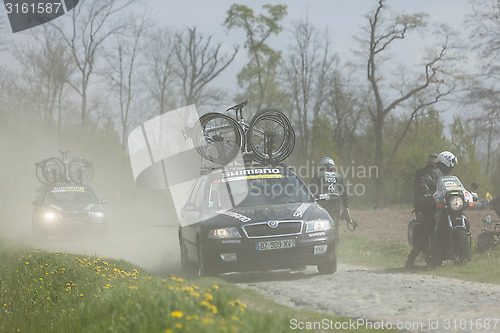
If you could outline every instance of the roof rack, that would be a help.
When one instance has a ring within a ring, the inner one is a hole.
[[[44,185],[68,185],[80,186],[85,185],[92,180],[94,173],[93,163],[88,161],[85,157],[76,157],[68,160],[67,155],[69,151],[60,151],[62,155],[62,159],[57,157],[51,157],[41,161],[42,162],[35,163],[36,171],[35,171],[37,179]]]

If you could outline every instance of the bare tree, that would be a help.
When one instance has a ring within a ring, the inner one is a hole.
[[[50,133],[55,119],[57,126],[57,135],[60,131],[61,121],[61,107],[63,100],[65,89],[68,85],[70,77],[75,69],[71,56],[63,42],[54,31],[42,25],[41,32],[36,33],[32,33],[33,40],[30,46],[26,47],[26,44],[18,45],[14,45],[12,53],[23,69],[23,77],[25,80],[25,89],[29,89],[29,93],[27,99],[31,99],[37,111],[39,119],[45,123]]]
[[[481,61],[478,76],[480,79],[475,81],[471,89],[464,102],[478,106],[483,110],[480,114],[472,118],[477,135],[477,139],[486,142],[486,176],[491,175],[493,170],[492,160],[495,160],[493,146],[498,143],[498,139],[500,132],[500,102],[498,95],[500,88],[499,84],[500,80],[500,60],[498,57],[498,51],[500,47],[500,2],[496,0],[487,0],[479,2],[474,0],[470,1],[471,13],[467,20],[467,22],[472,29],[470,37],[472,51],[477,52]]]
[[[176,34],[176,46],[175,50],[176,60],[175,72],[180,81],[183,99],[181,104],[186,105],[195,104],[198,106],[215,102],[219,102],[222,98],[221,93],[214,89],[208,89],[207,85],[211,82],[232,63],[238,51],[238,47],[228,56],[222,54],[221,48],[223,44],[219,43],[212,47],[211,42],[212,36],[206,38],[201,34],[196,32],[196,28],[189,28]]]
[[[69,29],[57,24],[51,24],[59,33],[66,45],[71,51],[72,56],[77,68],[79,77],[70,83],[73,88],[81,97],[80,114],[82,128],[86,125],[88,116],[88,110],[87,106],[88,98],[88,91],[90,80],[94,73],[100,51],[103,45],[108,38],[123,31],[129,23],[123,20],[114,22],[110,22],[135,0],[104,0],[98,1],[82,0],[71,12],[71,25]]]
[[[500,60],[498,57],[498,51],[500,48],[500,1],[494,0],[484,0],[480,1],[470,0],[471,15],[466,19],[472,29],[470,37],[473,50],[478,51],[481,58],[482,70],[484,76],[494,78],[497,82],[500,78]]]
[[[175,75],[174,71],[175,51],[175,40],[174,35],[169,28],[160,28],[155,32],[148,35],[146,48],[145,63],[146,68],[142,79],[147,90],[153,99],[157,103],[158,109],[158,114],[163,114],[168,111],[169,107],[175,108],[176,103],[175,99],[174,88]]]
[[[145,17],[135,17],[131,16],[128,20],[131,25],[121,34],[115,35],[115,42],[111,47],[112,50],[106,58],[108,63],[106,72],[106,76],[111,82],[111,89],[117,96],[119,105],[121,130],[122,145],[124,149],[127,141],[128,128],[130,113],[133,99],[137,96],[136,77],[136,73],[138,69],[138,57],[140,53],[142,39],[147,29],[147,21]]]
[[[331,54],[328,35],[326,32],[322,37],[312,24],[307,19],[294,23],[293,28],[293,36],[294,42],[291,46],[289,56],[286,60],[284,66],[284,83],[287,90],[291,97],[294,110],[298,119],[297,123],[298,127],[299,140],[301,147],[306,149],[309,147],[310,129],[310,124],[314,122],[318,116],[327,98],[328,87],[327,80],[331,74],[332,64],[334,63],[336,56]]]
[[[387,60],[387,53],[389,48],[394,46],[397,41],[405,39],[410,32],[426,27],[425,14],[419,13],[412,15],[401,14],[386,22],[382,16],[385,6],[385,0],[379,0],[378,5],[374,11],[366,16],[369,23],[366,32],[368,36],[367,43],[360,39],[359,40],[367,52],[366,63],[368,81],[371,89],[374,105],[367,109],[374,127],[375,143],[375,164],[379,169],[379,176],[375,182],[376,206],[381,204],[383,189],[383,177],[387,172],[384,167],[384,142],[383,137],[385,120],[388,115],[398,109],[403,109],[404,103],[414,96],[419,96],[415,104],[407,105],[411,113],[408,123],[412,121],[413,117],[421,110],[441,100],[445,96],[449,95],[456,89],[456,85],[449,78],[456,79],[458,75],[453,75],[446,65],[454,59],[449,42],[449,34],[443,26],[440,30],[441,40],[437,44],[429,48],[420,73],[411,75],[417,79],[413,80],[406,78],[392,81],[392,87],[398,88],[392,89],[386,85],[389,74],[394,72],[394,66],[378,71]]]

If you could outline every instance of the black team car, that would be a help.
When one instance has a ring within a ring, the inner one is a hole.
[[[44,185],[38,191],[38,198],[33,203],[34,206],[32,220],[34,233],[39,237],[44,238],[48,236],[65,237],[91,237],[103,239],[106,238],[107,230],[107,216],[101,205],[108,202],[105,200],[99,201],[97,196],[89,186],[69,185]]]
[[[337,268],[336,250],[339,240],[337,223],[318,203],[302,180],[285,165],[265,167],[246,167],[212,171],[201,176],[194,183],[188,200],[182,211],[179,232],[179,240],[182,266],[184,270],[191,271],[196,268],[199,275],[213,275],[226,272],[285,269],[298,269],[308,265],[316,265],[320,274],[333,274]]]

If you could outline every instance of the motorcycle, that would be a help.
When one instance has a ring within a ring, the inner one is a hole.
[[[454,261],[456,265],[463,264],[471,259],[470,251],[471,241],[470,226],[463,212],[468,207],[478,200],[477,194],[466,190],[458,178],[454,176],[445,176],[438,179],[435,193],[430,198],[436,206],[437,210],[435,217],[436,222],[434,231],[430,234],[426,248],[422,251],[425,257],[427,266],[433,267],[441,265],[443,261],[448,260]],[[414,246],[415,239],[423,233],[423,223],[417,215],[417,218],[411,221],[408,226],[408,240],[411,245]]]

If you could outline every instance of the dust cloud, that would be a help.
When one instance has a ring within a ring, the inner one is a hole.
[[[6,240],[39,249],[95,256],[126,260],[157,274],[175,274],[179,272],[179,253],[177,235],[178,222],[171,199],[166,191],[158,191],[139,188],[134,182],[128,158],[117,140],[115,144],[106,144],[108,133],[98,130],[82,136],[76,129],[58,137],[46,135],[39,125],[30,126],[23,124],[22,131],[15,128],[0,133],[0,149],[2,161],[0,165],[0,244]],[[72,233],[66,237],[52,237],[42,240],[36,237],[32,230],[32,203],[36,197],[36,190],[41,184],[35,177],[35,163],[50,157],[61,157],[59,150],[70,150],[68,158],[83,156],[94,163],[95,177],[89,184],[100,199],[107,199],[109,202],[103,206],[108,216],[108,237],[104,240],[99,240]]]

